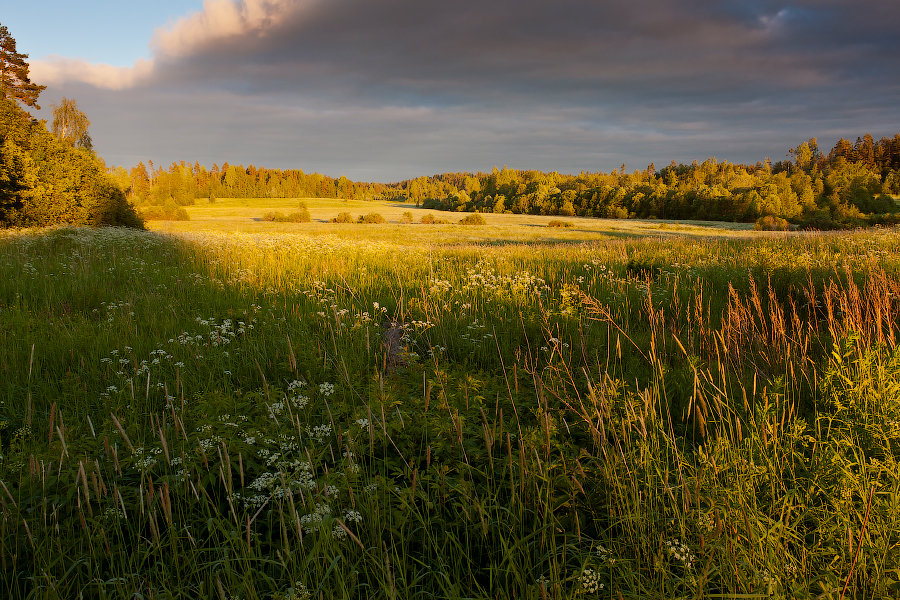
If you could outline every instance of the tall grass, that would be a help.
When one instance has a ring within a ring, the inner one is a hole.
[[[387,240],[360,246],[337,235],[189,234],[175,236],[114,230],[61,229],[3,234],[0,244],[0,595],[12,598],[537,598],[756,597],[880,598],[898,594],[900,387],[898,243],[896,232],[697,241],[633,238],[581,244],[439,245]]]

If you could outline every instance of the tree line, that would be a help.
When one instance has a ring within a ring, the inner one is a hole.
[[[213,202],[219,198],[263,198],[308,197],[372,200],[391,196],[392,186],[380,183],[354,182],[344,176],[335,178],[317,173],[307,173],[299,169],[272,169],[251,165],[217,164],[207,167],[196,162],[190,164],[183,161],[173,162],[167,167],[155,165],[151,159],[128,169],[119,166],[111,172],[130,200],[137,205],[171,205],[182,206],[191,205],[199,200]]]
[[[801,227],[824,229],[900,222],[900,208],[894,198],[900,194],[900,134],[876,141],[868,133],[853,143],[841,138],[827,154],[820,151],[815,137],[790,150],[788,159],[774,163],[767,159],[750,166],[711,158],[688,165],[673,163],[659,170],[651,163],[646,169],[627,172],[624,168],[608,173],[582,173],[575,175],[495,168],[489,173],[452,173],[403,181],[395,186],[407,198],[427,208],[443,210],[615,218],[647,218],[692,219],[752,222],[774,217]]]
[[[269,169],[262,167],[224,164],[206,167],[197,163],[174,162],[166,168],[143,162],[128,170],[120,166],[112,173],[129,198],[137,205],[190,205],[199,200],[215,201],[219,197],[260,198],[291,197],[318,197],[368,200],[379,199],[405,200],[435,210],[619,218],[654,218],[715,220],[751,222],[774,218],[802,227],[822,229],[841,228],[900,221],[900,216],[895,196],[900,195],[900,134],[876,141],[868,133],[854,143],[841,138],[827,154],[820,150],[815,137],[790,150],[787,159],[774,164],[768,159],[749,166],[710,158],[690,165],[672,163],[659,170],[651,163],[645,170],[601,172],[571,175],[533,170],[495,169],[488,173],[446,173],[389,183],[353,182],[343,175],[336,178],[295,169]]]

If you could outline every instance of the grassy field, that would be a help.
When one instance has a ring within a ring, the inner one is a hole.
[[[151,231],[70,229],[0,232],[0,596],[12,598],[210,598],[233,599],[382,598],[886,598],[900,594],[900,251],[900,233],[893,229],[835,234],[760,234],[730,224],[612,221],[571,218],[572,228],[547,228],[550,218],[486,214],[486,226],[421,225],[422,208],[308,199],[312,223],[262,222],[265,210],[293,211],[298,200],[222,200],[189,209],[191,221],[149,223]],[[383,214],[390,222],[378,225],[325,223],[342,211]],[[414,224],[396,223],[406,209],[415,215]],[[433,213],[456,222],[464,214]]]
[[[478,227],[458,225],[458,221],[471,213],[454,213],[429,210],[398,202],[372,202],[306,198],[302,199],[219,199],[214,204],[203,203],[186,208],[190,221],[151,221],[148,225],[152,230],[172,232],[207,231],[257,233],[300,233],[313,235],[332,234],[340,237],[360,239],[383,239],[387,236],[396,242],[414,242],[426,246],[447,243],[486,242],[497,243],[595,241],[602,238],[641,235],[678,236],[744,236],[753,233],[753,224],[700,221],[626,220],[504,214],[485,214],[486,225]],[[272,223],[264,220],[265,214],[272,211],[288,214],[297,210],[301,202],[308,206],[312,220],[307,223]],[[388,223],[361,228],[354,224],[338,224],[328,222],[340,212],[349,212],[354,220],[360,216],[374,212],[382,215]],[[425,225],[420,221],[426,214],[449,222],[445,224]],[[401,224],[402,215],[408,212],[413,216],[409,227],[390,227]],[[561,228],[548,227],[551,221],[567,221],[572,227]]]

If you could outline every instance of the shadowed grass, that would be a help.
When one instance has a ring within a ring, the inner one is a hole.
[[[639,237],[558,243],[529,239],[528,223],[496,225],[488,214],[483,237],[468,241],[456,226],[283,224],[261,233],[200,231],[175,234],[69,229],[2,234],[0,241],[0,593],[6,597],[433,598],[719,597],[882,598],[896,593],[900,417],[899,291],[896,232],[732,238]],[[386,344],[385,331],[403,331],[399,344]],[[376,230],[364,243],[350,234]]]

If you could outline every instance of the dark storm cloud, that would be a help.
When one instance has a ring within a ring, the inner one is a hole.
[[[439,3],[404,0],[305,0],[290,2],[259,0],[243,2],[243,22],[222,2],[208,4],[206,18],[185,21],[157,37],[153,70],[126,89],[92,101],[119,130],[134,133],[128,140],[94,117],[98,147],[114,161],[127,146],[153,155],[312,168],[381,180],[447,170],[488,169],[495,164],[569,171],[611,169],[623,161],[635,166],[716,155],[725,159],[755,162],[768,154],[780,154],[806,137],[894,133],[898,128],[900,53],[900,10],[894,2],[867,0],[728,1],[713,3],[696,0],[602,1],[467,0]],[[143,116],[130,123],[115,114],[124,111]],[[147,127],[146,122],[170,122],[173,127]]]

